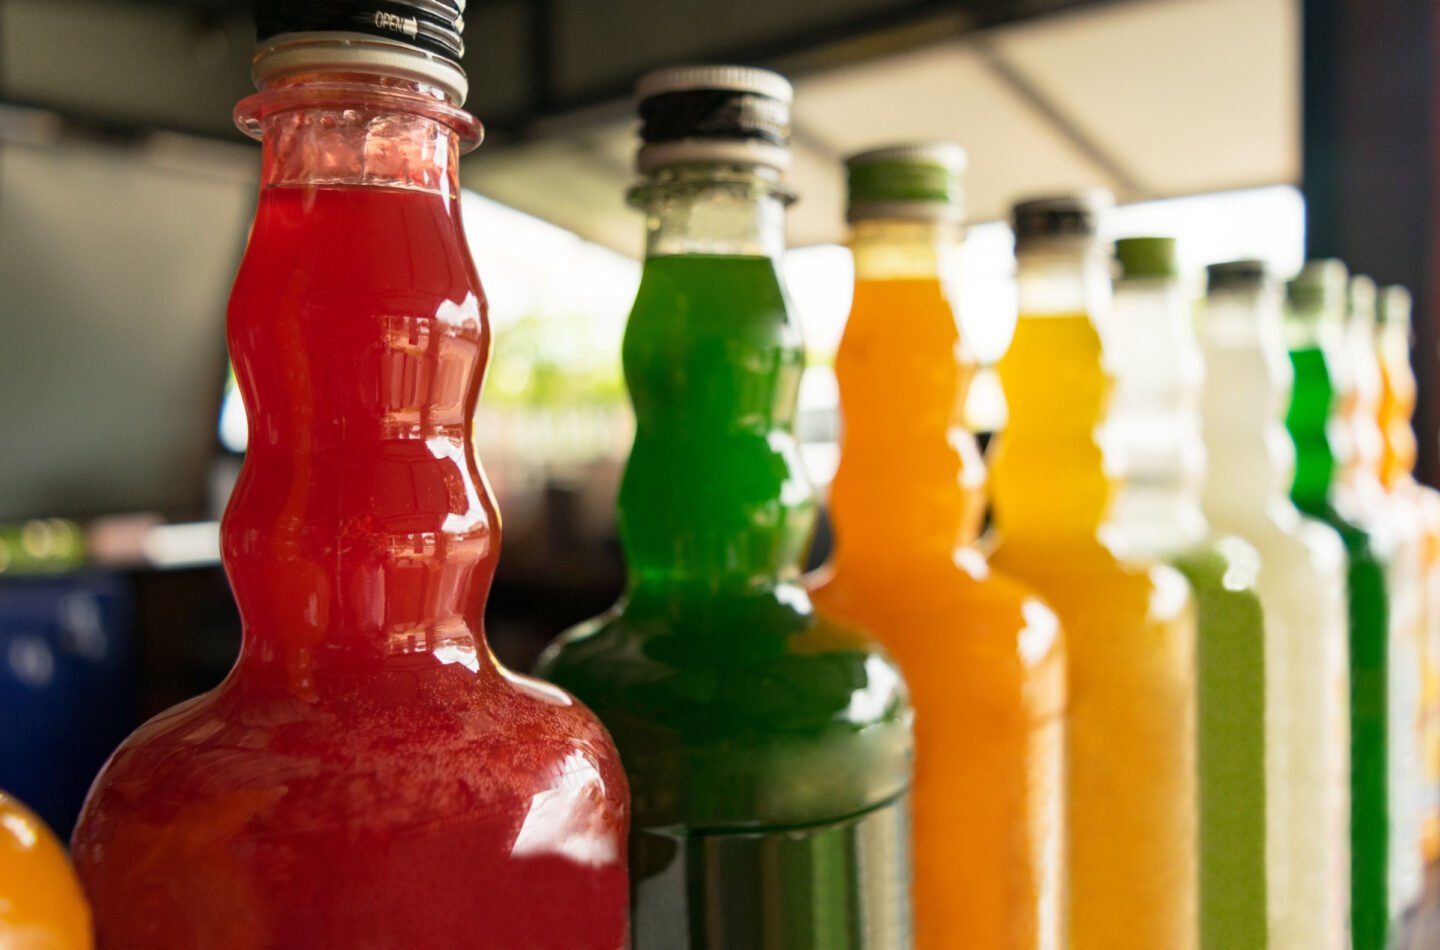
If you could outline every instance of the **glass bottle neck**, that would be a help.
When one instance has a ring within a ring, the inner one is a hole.
[[[1203,367],[1182,287],[1172,278],[1125,279],[1116,284],[1107,348],[1117,374],[1103,438],[1121,480],[1108,517],[1118,540],[1142,555],[1157,556],[1181,552],[1203,541],[1209,530],[1200,503],[1205,457],[1199,408]]]
[[[985,508],[985,468],[973,435],[964,427],[963,406],[976,369],[957,318],[953,285],[962,244],[962,230],[954,224],[889,220],[857,221],[851,238],[857,276],[853,303],[835,363],[844,420],[840,463],[829,496],[836,537],[834,575],[858,583],[886,584],[896,576],[928,569],[954,571],[957,551],[975,544]]]
[[[798,577],[799,563],[813,524],[815,504],[800,466],[794,423],[804,355],[777,267],[783,241],[783,209],[787,196],[772,175],[736,166],[685,166],[652,174],[632,192],[632,200],[646,211],[649,252],[623,343],[624,374],[636,417],[636,433],[617,504],[618,529],[630,576],[631,609],[681,600],[765,596]]]
[[[236,108],[236,121],[243,131],[263,141],[262,186],[347,187],[380,187],[432,194],[452,202],[459,200],[458,156],[478,144],[482,127],[469,113],[449,104],[439,88],[415,81],[356,73],[316,73],[284,76],[242,101]]]
[[[1098,240],[1028,242],[1018,250],[1019,314],[1012,342],[998,367],[1010,413],[993,462],[991,482],[997,528],[1003,548],[1029,550],[1061,544],[1091,545],[1098,542],[1114,490],[1113,473],[1101,438],[1113,377],[1101,330],[1108,315],[1108,261]]]
[[[1097,239],[1055,239],[1017,247],[1017,295],[1019,316],[1063,316],[1079,314],[1101,315],[1109,313],[1112,287],[1108,246]]]
[[[937,279],[947,286],[952,286],[958,276],[963,245],[963,229],[955,223],[890,219],[859,220],[853,224],[850,243],[857,281],[919,279]]]
[[[659,169],[645,178],[631,192],[631,201],[646,213],[646,257],[693,255],[779,258],[784,249],[785,207],[792,198],[773,171],[764,167],[727,164],[696,164]]]
[[[1210,455],[1205,487],[1205,509],[1219,530],[1244,534],[1255,521],[1274,518],[1291,509],[1289,495],[1295,472],[1295,449],[1286,432],[1284,420],[1291,401],[1293,370],[1284,344],[1281,302],[1278,287],[1213,291],[1207,298],[1200,332],[1206,367],[1203,407],[1204,433]]]
[[[242,126],[264,134],[263,186],[254,226],[232,293],[227,321],[230,352],[250,420],[249,452],[221,529],[224,560],[246,628],[242,665],[254,683],[264,670],[292,690],[311,696],[335,677],[403,670],[491,668],[480,618],[498,554],[499,530],[494,507],[473,453],[470,431],[489,336],[484,295],[460,226],[456,157],[467,135],[479,135],[472,119],[412,83],[353,76],[296,77],[243,101],[236,112]]]

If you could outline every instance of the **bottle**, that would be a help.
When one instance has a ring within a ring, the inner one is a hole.
[[[1285,421],[1296,450],[1296,472],[1290,495],[1299,510],[1337,529],[1346,548],[1350,668],[1351,884],[1351,935],[1353,950],[1384,950],[1393,936],[1396,919],[1391,907],[1394,892],[1390,879],[1391,844],[1390,755],[1387,739],[1392,612],[1389,576],[1395,545],[1391,530],[1341,476],[1342,467],[1353,469],[1352,434],[1345,408],[1347,386],[1342,341],[1345,330],[1347,270],[1339,260],[1309,261],[1288,286],[1287,338],[1295,385]]]
[[[1260,553],[1259,589],[1266,623],[1265,692],[1266,875],[1268,884],[1268,945],[1279,950],[1346,950],[1349,925],[1349,757],[1348,644],[1344,545],[1334,529],[1300,513],[1288,496],[1294,470],[1294,449],[1282,424],[1294,378],[1284,343],[1281,289],[1261,261],[1236,261],[1210,266],[1200,336],[1206,369],[1202,405],[1203,433],[1209,456],[1203,496],[1204,511],[1214,529],[1243,538]]]
[[[1119,269],[1105,341],[1117,378],[1105,431],[1106,447],[1117,460],[1122,481],[1112,506],[1108,527],[1118,547],[1131,557],[1163,560],[1177,568],[1190,584],[1197,605],[1197,657],[1200,945],[1207,948],[1268,947],[1267,802],[1266,683],[1267,631],[1258,591],[1259,556],[1252,546],[1232,535],[1212,538],[1201,504],[1205,457],[1200,409],[1205,369],[1194,331],[1190,303],[1179,281],[1173,238],[1135,237],[1115,242]]]
[[[1075,950],[1188,949],[1197,946],[1195,607],[1183,576],[1168,566],[1120,558],[1103,526],[1115,484],[1098,433],[1105,418],[1111,378],[1099,330],[1109,309],[1109,249],[1097,237],[1099,201],[1086,195],[1027,201],[1014,208],[1020,313],[1012,344],[998,366],[1009,407],[1009,423],[999,442],[992,483],[998,544],[992,563],[1032,584],[1056,610],[1067,637],[1070,708],[1069,840],[1071,945]]]
[[[1382,478],[1389,493],[1411,505],[1422,533],[1423,565],[1423,608],[1420,647],[1422,655],[1421,678],[1422,853],[1427,862],[1440,861],[1440,492],[1419,483],[1413,476],[1417,447],[1411,421],[1415,406],[1416,386],[1411,360],[1411,299],[1404,287],[1386,287],[1379,295],[1379,329],[1376,343],[1382,376],[1380,419],[1384,440]]]
[[[223,559],[244,624],[244,643],[235,667],[219,687],[149,721],[120,747],[95,782],[73,839],[77,866],[95,911],[99,945],[118,949],[375,947],[618,948],[626,945],[626,781],[615,751],[599,722],[561,690],[502,669],[486,648],[481,617],[498,554],[499,522],[471,443],[471,422],[490,339],[485,300],[461,227],[456,158],[479,140],[480,126],[463,110],[458,3],[389,4],[382,16],[367,5],[274,2],[259,6],[258,94],[239,103],[236,120],[264,145],[259,205],[228,311],[228,344],[250,419],[249,452],[222,526]]]
[[[1342,353],[1347,361],[1342,416],[1349,431],[1353,453],[1341,474],[1344,489],[1366,524],[1383,525],[1395,546],[1386,579],[1390,606],[1389,630],[1387,739],[1388,756],[1390,915],[1399,920],[1419,900],[1423,891],[1422,827],[1420,741],[1421,648],[1424,617],[1424,539],[1420,529],[1422,515],[1407,497],[1386,491],[1383,479],[1385,439],[1379,420],[1383,402],[1383,376],[1377,349],[1377,290],[1374,281],[1363,274],[1351,277]]]
[[[0,946],[19,950],[90,950],[92,943],[90,913],[79,884],[60,843],[40,819],[16,799],[0,791]]]
[[[1388,697],[1387,733],[1390,807],[1390,914],[1399,920],[1419,901],[1424,888],[1424,863],[1421,857],[1420,752],[1420,645],[1424,614],[1424,539],[1420,532],[1421,516],[1409,499],[1386,491],[1382,473],[1386,440],[1379,423],[1384,392],[1379,356],[1375,347],[1375,281],[1359,274],[1349,281],[1349,312],[1345,322],[1346,398],[1341,404],[1354,452],[1341,476],[1345,491],[1370,524],[1383,524],[1395,545],[1386,582],[1390,595],[1390,655],[1387,659]]]
[[[662,70],[639,80],[642,144],[631,202],[646,212],[647,254],[623,344],[624,373],[636,414],[636,434],[618,499],[618,530],[629,573],[626,594],[613,610],[567,633],[541,657],[540,672],[590,704],[610,728],[628,768],[634,797],[632,917],[636,950],[909,947],[908,803],[912,750],[910,710],[900,672],[861,630],[817,616],[801,582],[800,565],[815,517],[815,502],[800,467],[794,421],[804,351],[776,265],[782,249],[791,86],[764,69],[717,66]]]
[[[913,792],[916,944],[925,948],[1045,948],[1062,946],[1065,669],[1062,640],[1054,613],[1028,589],[988,568],[977,545],[985,499],[985,465],[961,415],[976,368],[956,317],[954,280],[961,248],[963,150],[949,143],[882,148],[849,159],[849,215],[856,279],[852,310],[835,360],[844,422],[840,464],[832,486],[830,509],[837,541],[833,560],[814,579],[814,603],[826,614],[875,632],[905,670],[916,712],[917,767]]]

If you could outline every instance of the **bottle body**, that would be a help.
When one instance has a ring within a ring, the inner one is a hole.
[[[1213,541],[1200,503],[1205,454],[1199,413],[1205,370],[1192,325],[1189,305],[1174,275],[1130,276],[1117,281],[1105,342],[1116,372],[1115,392],[1105,423],[1107,455],[1113,453],[1123,480],[1108,516],[1108,530],[1127,554],[1169,562],[1183,574],[1195,597],[1197,628],[1197,756],[1199,799],[1199,921],[1201,945],[1210,948],[1267,946],[1267,746],[1265,733],[1267,628],[1258,590],[1259,557],[1249,543],[1232,536]],[[1120,244],[1120,260],[1126,261],[1127,244]]]
[[[1021,256],[1020,309],[1014,339],[999,368],[1010,410],[992,478],[1000,542],[993,563],[1034,586],[1056,610],[1066,632],[1070,705],[1070,773],[1068,790],[1071,944],[1074,948],[1195,947],[1197,942],[1195,700],[1195,609],[1184,579],[1170,567],[1121,561],[1099,536],[1112,489],[1097,431],[1102,422],[1111,383],[1090,303],[1105,270],[1068,254],[1053,261]]]
[[[251,421],[250,451],[222,526],[223,556],[246,630],[241,658],[221,686],[148,722],[121,746],[95,784],[74,840],[77,865],[94,904],[101,947],[622,947],[625,942],[626,778],[600,723],[561,691],[501,669],[485,649],[480,618],[498,552],[498,520],[470,443],[470,423],[490,342],[483,295],[460,228],[451,129],[398,108],[390,95],[362,84],[322,107],[285,101],[314,87],[300,83],[267,101],[288,106],[266,117],[266,168],[256,220],[231,298],[228,341]],[[380,144],[397,144],[395,164]]]
[[[1335,530],[1298,512],[1287,496],[1293,473],[1293,450],[1281,420],[1289,402],[1292,375],[1281,335],[1279,303],[1268,288],[1249,295],[1225,292],[1210,295],[1201,336],[1206,367],[1202,416],[1209,459],[1203,504],[1213,529],[1246,539],[1259,553],[1258,587],[1265,616],[1265,764],[1269,946],[1277,948],[1345,948],[1348,937],[1349,877],[1348,628],[1346,622],[1345,552]]]
[[[637,416],[636,435],[619,498],[619,526],[630,577],[627,595],[611,612],[566,634],[541,658],[540,673],[587,701],[609,727],[628,766],[635,807],[631,847],[633,924],[636,949],[910,947],[908,819],[912,719],[899,671],[863,632],[817,616],[799,579],[799,562],[812,525],[815,504],[799,467],[793,423],[804,356],[772,253],[779,249],[778,199],[751,175],[699,171],[694,179],[663,185],[650,203],[651,247],[624,340],[625,375]],[[736,239],[735,232],[759,229],[763,240]]]
[[[1021,584],[989,570],[976,547],[984,489],[984,464],[960,417],[974,368],[938,270],[948,237],[933,225],[877,221],[858,223],[853,244],[858,266],[854,302],[836,360],[844,422],[842,453],[830,500],[837,547],[831,565],[816,576],[813,597],[823,612],[873,631],[905,671],[916,712],[917,767],[913,793],[916,944],[928,948],[1045,948],[1063,946],[1065,657],[1057,619],[1045,604]]]
[[[1421,665],[1420,735],[1422,851],[1426,861],[1440,860],[1440,492],[1419,483],[1413,475],[1417,446],[1411,422],[1417,393],[1410,358],[1410,325],[1404,314],[1393,313],[1382,323],[1377,343],[1382,382],[1379,419],[1384,438],[1382,477],[1389,494],[1409,505],[1420,528],[1422,557],[1422,618],[1420,638]],[[1388,309],[1398,309],[1393,288],[1387,292]]]
[[[38,817],[16,800],[0,791],[0,945],[26,950],[90,950],[92,943],[90,913],[76,876],[65,856],[64,848]]]

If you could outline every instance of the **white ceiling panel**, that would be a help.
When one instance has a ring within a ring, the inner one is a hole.
[[[840,157],[865,148],[907,141],[943,139],[959,142],[969,150],[970,162],[966,180],[970,216],[977,221],[1003,218],[1015,197],[1046,190],[1115,185],[1102,170],[989,69],[983,56],[971,43],[955,41],[804,79],[797,83],[795,114],[797,135],[829,143]]]
[[[1299,175],[1298,0],[1147,0],[1114,5],[935,43],[861,63],[797,76],[792,183],[802,198],[790,215],[790,240],[797,246],[835,241],[843,238],[843,156],[865,148],[910,140],[949,139],[963,144],[971,154],[966,184],[971,221],[1004,219],[1013,200],[1038,193],[1103,185],[1126,201],[1295,182]],[[635,127],[627,109],[618,105],[547,123],[527,141],[487,146],[463,166],[467,186],[627,254],[639,254],[642,244],[639,218],[622,204],[630,182]]]
[[[1293,182],[1299,178],[1299,0],[1149,0],[1060,16],[1000,31],[991,38],[999,55],[1025,76],[1080,129],[1127,169],[1152,197]]]

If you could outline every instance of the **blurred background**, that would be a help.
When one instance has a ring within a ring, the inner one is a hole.
[[[559,630],[610,605],[622,583],[612,506],[632,427],[618,363],[621,333],[638,277],[643,223],[622,201],[633,172],[632,81],[648,68],[687,61],[734,61],[777,68],[796,80],[794,206],[785,269],[810,350],[800,423],[812,478],[823,487],[835,465],[836,389],[829,365],[848,309],[851,275],[844,239],[842,157],[863,148],[911,139],[954,139],[969,149],[969,234],[961,308],[978,356],[991,363],[1004,351],[1014,319],[1009,204],[1034,193],[1103,185],[1118,197],[1113,234],[1176,234],[1185,270],[1197,281],[1206,262],[1258,255],[1288,274],[1307,256],[1343,256],[1356,270],[1416,292],[1421,477],[1435,480],[1439,415],[1436,310],[1440,11],[1428,0],[469,0],[466,36],[471,109],[488,127],[485,145],[462,162],[466,228],[491,299],[497,346],[476,424],[480,451],[504,512],[504,553],[487,623],[501,659],[524,668]],[[218,521],[245,450],[245,412],[229,383],[223,325],[226,299],[255,204],[259,153],[230,123],[232,104],[248,92],[253,31],[247,0],[0,0],[0,782],[67,834],[90,778],[111,749],[139,720],[220,680],[239,648],[239,624],[218,560]],[[1005,406],[992,377],[981,378],[968,410],[977,431],[1002,428]]]

